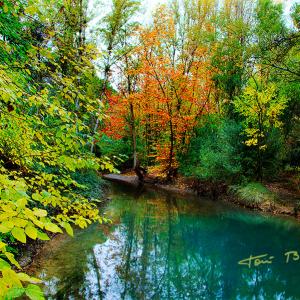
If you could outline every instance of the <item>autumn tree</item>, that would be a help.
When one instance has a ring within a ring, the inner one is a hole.
[[[123,120],[132,128],[132,117],[134,114],[143,130],[142,135],[148,145],[148,149],[153,149],[156,160],[162,164],[169,180],[176,169],[176,153],[186,151],[190,137],[197,122],[201,115],[213,109],[210,97],[211,93],[211,75],[208,69],[209,59],[209,50],[199,43],[194,42],[193,47],[187,43],[183,47],[179,45],[178,29],[171,10],[162,7],[155,12],[154,23],[151,27],[142,28],[139,33],[139,40],[140,46],[135,49],[134,54],[139,60],[127,70],[127,84],[129,78],[135,78],[135,93],[130,92],[130,98],[123,93],[124,89],[121,89],[118,102],[121,107],[127,102],[128,108],[124,109]],[[114,104],[113,110],[120,117],[120,111]],[[131,116],[128,120],[127,116]]]

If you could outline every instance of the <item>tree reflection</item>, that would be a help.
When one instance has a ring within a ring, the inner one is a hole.
[[[186,200],[167,195],[156,194],[154,198],[142,195],[132,203],[128,203],[128,199],[116,199],[123,226],[122,237],[126,242],[120,265],[115,267],[116,275],[123,283],[122,299],[234,299],[239,298],[267,299],[285,297],[295,298],[299,296],[299,292],[291,287],[291,294],[287,283],[289,265],[283,265],[279,262],[269,266],[262,266],[258,269],[248,269],[237,265],[238,260],[243,256],[247,257],[252,253],[263,253],[267,250],[279,253],[274,246],[274,236],[269,241],[265,238],[270,230],[274,229],[268,220],[260,217],[258,223],[250,224],[239,219],[235,219],[233,215],[220,215],[206,206],[192,204],[193,213],[197,212],[197,216],[191,215],[186,206]],[[105,294],[109,298],[109,291]],[[296,239],[293,237],[290,242]]]
[[[230,209],[222,205],[201,200],[186,199],[168,194],[152,191],[144,193],[131,194],[123,191],[116,191],[105,213],[114,221],[105,237],[99,227],[95,226],[81,233],[63,247],[58,248],[42,267],[48,288],[55,291],[48,293],[55,299],[300,299],[300,290],[297,285],[300,278],[300,269],[297,264],[285,264],[284,251],[299,249],[300,233],[299,226],[295,226],[289,221],[284,222],[280,219],[270,218]],[[238,261],[251,255],[257,255],[270,252],[276,259],[273,264],[250,269],[245,266],[237,265]],[[58,267],[51,270],[50,265]],[[61,263],[65,268],[58,268]]]

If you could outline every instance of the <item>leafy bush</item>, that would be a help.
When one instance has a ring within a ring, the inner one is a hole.
[[[240,149],[241,145],[240,132],[241,128],[235,121],[219,118],[212,114],[201,122],[196,130],[196,135],[192,139],[188,153],[179,157],[180,171],[184,176],[190,176],[205,180],[219,180],[231,182],[239,180],[242,171],[241,164]]]
[[[100,139],[97,143],[97,148],[98,154],[111,157],[119,155],[121,153],[124,155],[130,156],[132,151],[131,150],[131,144],[130,140],[125,138],[121,139],[114,139],[104,134],[103,134]]]

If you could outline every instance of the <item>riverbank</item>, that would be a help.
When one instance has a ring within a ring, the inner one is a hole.
[[[187,178],[179,177],[172,183],[165,183],[157,177],[151,175],[146,177],[143,184],[147,186],[153,186],[159,189],[184,195],[195,195],[208,197],[214,200],[229,202],[242,207],[275,215],[287,215],[300,219],[300,190],[288,188],[286,181],[279,181],[260,184],[261,183],[252,183],[242,186],[229,187],[222,183],[215,183],[203,182]],[[103,178],[110,181],[117,182],[121,182],[130,185],[138,186],[140,184],[137,176],[131,172],[118,175],[112,174],[104,175]],[[248,190],[248,194],[244,192]]]

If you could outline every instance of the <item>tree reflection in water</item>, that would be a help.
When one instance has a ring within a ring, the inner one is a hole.
[[[45,282],[45,290],[50,299],[265,299],[300,299],[299,281],[300,277],[300,262],[285,263],[284,252],[291,250],[300,250],[300,226],[291,220],[263,216],[201,199],[185,198],[155,191],[150,191],[135,193],[115,187],[112,198],[106,209],[106,213],[114,223],[109,226],[94,225],[83,231],[78,231],[73,239],[67,237],[60,243],[51,242],[34,267],[35,275],[43,278]],[[275,256],[273,264],[250,268],[236,264],[244,258],[265,253]]]

